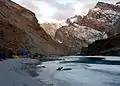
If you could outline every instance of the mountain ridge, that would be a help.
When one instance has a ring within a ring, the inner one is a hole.
[[[44,30],[40,25],[37,20],[34,13],[15,3],[10,0],[0,0],[0,23],[1,21],[0,27],[1,25],[0,30],[4,29],[4,36],[8,36],[7,37],[7,38],[5,37],[3,41],[3,39],[0,40],[2,45],[3,43],[5,46],[9,44],[10,42],[15,44],[19,46],[16,46],[9,45],[8,47],[13,48],[13,50],[15,50],[14,47],[15,46],[18,49],[21,47],[25,48],[31,51],[36,53],[40,53],[46,55],[56,54],[57,55],[63,55],[68,53],[68,51],[66,47],[65,46],[58,43],[53,40]],[[22,38],[19,38],[19,34],[15,33],[18,32],[21,34],[24,34],[20,37]],[[12,31],[10,28],[12,27],[10,26],[15,26],[11,28],[14,29],[17,31]],[[9,41],[5,44],[4,43],[5,39],[7,41]],[[8,35],[8,31],[10,31],[9,34],[11,35]],[[3,24],[7,24],[6,26]],[[23,38],[24,40],[24,41],[22,40]],[[6,33],[7,35],[5,35]],[[20,32],[21,31],[23,32]],[[24,35],[26,36],[23,36]]]

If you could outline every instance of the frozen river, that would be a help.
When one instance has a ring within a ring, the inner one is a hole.
[[[64,61],[54,61],[44,62],[42,65],[46,66],[46,68],[39,69],[38,71],[40,75],[36,77],[39,81],[39,79],[45,83],[46,83],[50,86],[120,86],[120,67],[119,60],[120,62],[120,57],[103,57],[106,59],[100,60],[100,59],[96,61],[96,60],[85,61],[87,60],[85,58],[84,60],[82,59],[87,57],[74,56],[70,56],[68,57],[62,57],[67,59],[63,60]],[[63,70],[59,71],[55,70],[59,67],[70,68],[72,68],[72,70]],[[116,63],[118,64],[115,64]]]

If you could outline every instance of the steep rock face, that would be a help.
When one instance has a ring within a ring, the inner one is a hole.
[[[82,47],[86,47],[90,44],[96,41],[96,40],[105,39],[108,37],[106,33],[103,31],[104,32],[100,31],[94,27],[92,27],[92,23],[88,23],[89,21],[87,22],[85,19],[91,12],[89,12],[88,15],[82,18],[80,15],[76,15],[73,17],[68,18],[66,21],[66,23],[67,25],[62,27],[59,29],[57,31],[55,35],[55,40],[60,43],[66,45],[70,50],[70,51],[78,54],[82,52],[81,51]],[[91,16],[95,14],[90,14]],[[96,22],[95,20],[94,22]]]
[[[47,33],[52,37],[53,40],[55,35],[55,34],[58,28],[59,29],[61,26],[63,26],[57,23],[43,23],[39,26],[43,27],[43,28],[46,32]]]
[[[67,24],[69,25],[73,24],[72,25],[76,24],[80,24],[82,20],[82,16],[78,15],[75,15],[75,16],[68,18],[66,21]]]
[[[13,50],[17,49],[21,47],[22,47],[26,48],[34,52],[43,53],[41,54],[49,55],[54,54],[59,55],[68,54],[68,52],[67,48],[63,45],[60,44],[56,42],[48,35],[47,34],[40,25],[39,25],[34,13],[26,9],[15,3],[10,0],[0,0],[0,44],[8,47],[9,48],[13,48]]]
[[[98,2],[96,6],[95,7],[95,8],[89,10],[88,14],[85,16],[84,17],[82,20],[81,24],[92,28],[95,29],[99,30],[100,31],[105,32],[110,36],[114,36],[112,35],[119,34],[120,32],[120,31],[118,27],[120,27],[120,22],[119,24],[120,20],[120,7],[117,3],[116,5],[100,2]]]
[[[120,40],[120,33],[119,35],[111,37],[107,39],[102,40],[98,40],[91,44],[86,48],[83,49],[82,54],[85,55],[107,55],[116,56],[120,56],[120,44],[119,46]]]
[[[81,26],[74,24],[72,25],[64,26],[57,30],[55,37],[55,40],[62,44],[66,45],[70,50],[70,51],[75,53],[79,53],[81,52],[81,48],[83,47],[87,47],[88,45],[92,43],[96,40],[103,39],[107,38],[107,35],[106,34],[99,31],[98,31],[86,26]]]
[[[108,39],[100,40],[98,40],[91,44],[86,48],[83,48],[82,50],[82,54],[85,55],[105,55],[120,56],[120,45],[119,47],[120,40],[119,42],[120,38],[120,34],[119,36],[120,32],[120,2],[117,2],[115,5],[101,2],[100,2],[94,7],[96,8],[91,9],[88,14],[84,17],[81,23],[83,25],[85,25],[91,27],[100,31],[105,32],[109,35]]]

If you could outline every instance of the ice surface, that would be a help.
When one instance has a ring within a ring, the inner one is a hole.
[[[12,59],[8,59],[10,60],[7,60],[0,62],[0,86],[42,86],[42,83],[39,82],[30,76],[29,77],[28,73],[23,70],[21,70],[21,62],[23,61],[28,63],[28,62],[32,63],[30,62],[34,63],[32,62],[36,63],[36,60],[28,59],[16,59],[18,60]]]
[[[48,68],[46,68],[40,71],[40,75],[36,78],[43,80],[42,81],[48,84],[51,84],[53,86],[120,86],[120,65],[105,65],[95,64],[79,63],[67,63],[63,64],[58,62],[60,61],[57,61],[53,62],[46,62],[42,64]],[[59,67],[70,68],[72,68],[72,70],[64,71],[57,71],[55,70]],[[74,58],[70,60],[74,60],[76,59],[73,57],[77,57],[75,56],[70,56],[67,58]],[[78,58],[80,58],[83,56],[78,56]],[[98,57],[102,57],[104,56],[100,56]],[[119,60],[119,57],[115,57],[118,58]],[[112,56],[111,58],[113,59]],[[88,57],[87,55],[86,57]],[[107,56],[106,58],[108,58]]]

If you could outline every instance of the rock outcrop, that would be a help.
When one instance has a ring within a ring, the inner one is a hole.
[[[119,47],[120,40],[119,42],[120,38],[120,34],[119,36],[120,32],[120,2],[117,2],[115,5],[101,2],[100,2],[94,7],[96,8],[91,9],[88,14],[84,17],[81,23],[83,25],[85,25],[98,30],[102,32],[106,32],[108,35],[109,36],[108,39],[100,40],[98,40],[91,44],[86,48],[83,48],[82,50],[82,54],[85,55],[105,55],[120,56],[120,45]]]
[[[81,24],[82,18],[82,16],[78,15],[74,15],[76,16],[71,17],[66,20],[66,22],[68,25]]]
[[[52,38],[53,39],[54,39],[56,31],[58,30],[56,29],[59,29],[62,25],[58,23],[42,23],[40,26],[45,30],[47,34],[49,34]]]
[[[119,34],[116,36],[114,36],[107,39],[102,40],[98,40],[91,44],[86,48],[83,48],[82,55],[103,55],[110,56],[108,55],[113,56],[120,56],[120,44],[119,46],[120,40],[120,35]]]
[[[40,53],[45,55],[49,55],[53,54],[58,55],[63,55],[68,54],[69,50],[67,50],[66,46],[60,44],[54,41],[43,29],[39,24],[36,18],[34,13],[26,9],[15,3],[10,0],[0,0],[0,44],[8,48],[10,48],[14,50],[14,51],[21,47],[24,48],[28,49],[33,52]]]
[[[76,54],[80,53],[81,52],[81,48],[83,47],[87,47],[88,45],[92,43],[96,40],[105,39],[107,38],[107,34],[101,32],[93,29],[89,27],[85,26],[80,26],[76,24],[72,23],[72,25],[64,26],[57,30],[55,37],[55,40],[60,43],[65,45],[66,46],[70,49],[71,53]]]
[[[98,2],[96,6],[92,9],[90,9],[87,15],[83,17],[83,19],[81,23],[81,24],[92,28],[100,31],[105,32],[110,36],[112,36],[120,33],[119,26],[120,28],[120,22],[119,24],[120,20],[120,7],[118,2],[116,5],[112,4],[110,4],[102,2]]]

